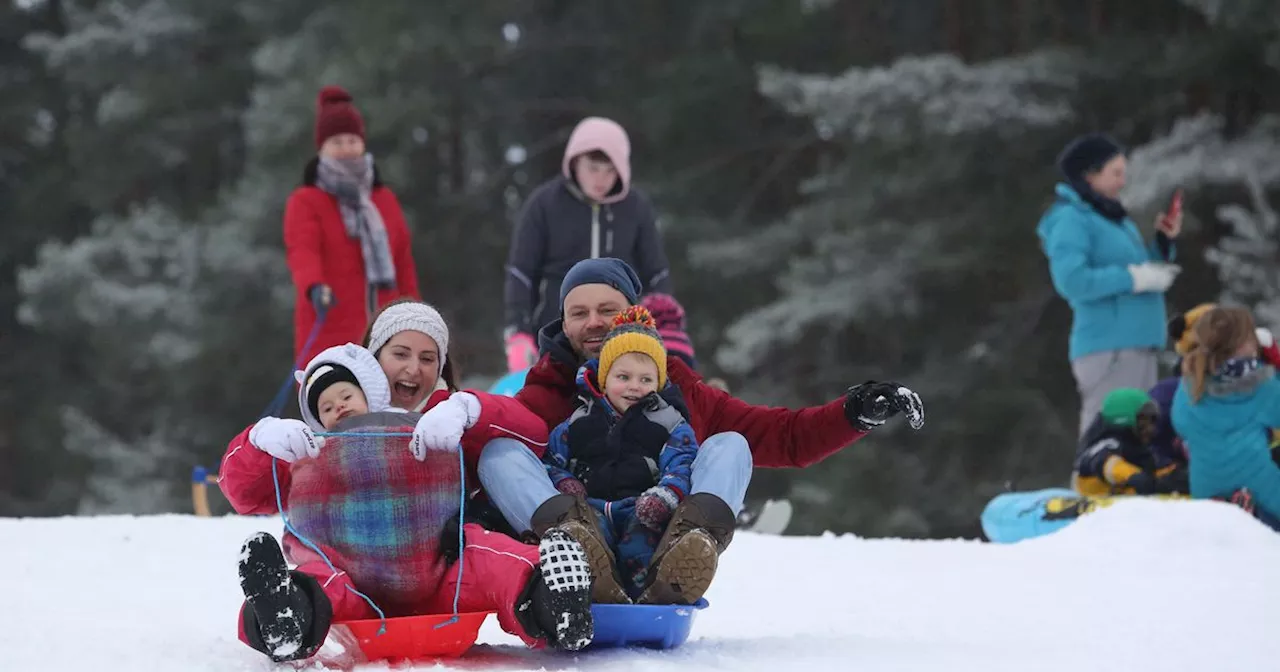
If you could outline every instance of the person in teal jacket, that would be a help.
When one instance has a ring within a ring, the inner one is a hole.
[[[1182,436],[1189,455],[1189,478],[1192,497],[1236,500],[1238,491],[1245,490],[1252,499],[1256,516],[1273,527],[1280,516],[1280,467],[1271,459],[1268,428],[1280,426],[1280,382],[1275,377],[1275,369],[1260,357],[1253,317],[1247,309],[1218,307],[1201,317],[1195,328],[1198,344],[1183,360],[1182,377],[1174,397],[1172,417],[1175,430]]]
[[[1105,135],[1091,134],[1075,139],[1058,157],[1058,168],[1066,180],[1055,187],[1056,199],[1040,220],[1037,231],[1048,261],[1052,284],[1073,310],[1073,322],[1069,340],[1069,357],[1082,402],[1078,435],[1083,436],[1107,394],[1117,388],[1150,389],[1157,381],[1158,352],[1165,346],[1167,320],[1163,296],[1180,269],[1171,263],[1175,256],[1174,241],[1181,229],[1181,213],[1160,214],[1154,241],[1148,245],[1118,199],[1124,185],[1127,165],[1123,147]]]

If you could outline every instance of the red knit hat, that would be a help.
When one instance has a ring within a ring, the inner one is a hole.
[[[322,87],[317,99],[317,114],[315,126],[315,142],[318,150],[328,138],[345,133],[350,133],[365,139],[365,127],[363,119],[352,103],[354,99],[344,88],[334,85]]]

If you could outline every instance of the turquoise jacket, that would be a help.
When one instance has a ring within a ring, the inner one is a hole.
[[[1266,376],[1254,389],[1220,394],[1207,392],[1198,403],[1192,404],[1187,379],[1183,379],[1175,393],[1172,410],[1173,427],[1183,439],[1189,453],[1189,477],[1191,493],[1194,498],[1225,497],[1243,487],[1249,488],[1257,505],[1273,516],[1280,516],[1280,468],[1272,460],[1269,447],[1269,427],[1280,427],[1280,384],[1269,367]]]
[[[1055,187],[1057,199],[1040,220],[1037,231],[1048,259],[1053,286],[1073,310],[1073,322],[1069,340],[1069,358],[1073,360],[1097,352],[1134,348],[1164,348],[1166,340],[1166,313],[1163,292],[1133,293],[1133,280],[1126,267],[1148,261],[1173,261],[1173,245],[1169,246],[1169,259],[1164,259],[1155,243],[1146,244],[1137,226],[1128,217],[1120,224],[1101,215],[1069,185],[1061,183]]]

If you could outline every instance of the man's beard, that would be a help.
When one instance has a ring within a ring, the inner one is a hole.
[[[608,334],[608,329],[596,332],[585,334],[576,349],[580,358],[584,360],[596,357],[599,353],[599,348],[602,347],[604,337]],[[593,338],[601,339],[595,343],[597,349],[595,352],[591,352],[587,341]]]

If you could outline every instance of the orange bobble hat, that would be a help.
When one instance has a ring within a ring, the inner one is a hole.
[[[658,372],[658,389],[665,388],[667,381],[667,355],[665,346],[652,316],[643,306],[635,305],[625,309],[614,318],[611,329],[605,337],[599,357],[597,380],[602,381],[607,378],[610,369],[618,357],[627,353],[640,353],[648,356],[656,363]]]
[[[327,139],[336,135],[347,133],[356,135],[363,139],[365,138],[365,126],[363,118],[353,104],[353,97],[340,86],[330,85],[322,88],[317,97],[317,112],[314,133],[316,148],[319,149]]]

